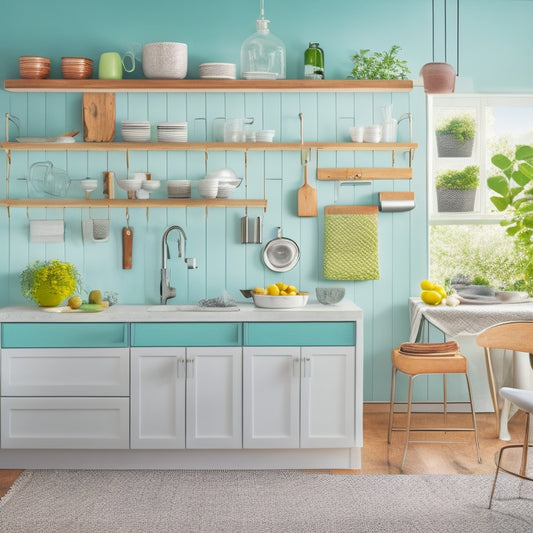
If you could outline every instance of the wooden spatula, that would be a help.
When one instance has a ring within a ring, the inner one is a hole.
[[[298,191],[298,216],[303,217],[317,217],[317,191],[308,184],[307,165],[304,165],[304,184]]]

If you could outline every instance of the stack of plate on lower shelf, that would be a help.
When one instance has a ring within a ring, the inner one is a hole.
[[[151,132],[150,129],[150,121],[122,121],[121,126],[121,133],[124,141],[131,142],[145,142],[150,141]]]
[[[199,72],[199,77],[202,79],[236,79],[236,65],[232,63],[218,63],[212,62],[210,63],[204,63],[200,64],[198,68]]]
[[[187,142],[187,122],[162,122],[157,125],[157,138],[159,142]]]
[[[191,198],[191,180],[167,180],[167,192],[168,198]]]

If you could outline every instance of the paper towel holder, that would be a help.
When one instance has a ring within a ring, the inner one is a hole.
[[[396,192],[390,191],[385,191],[383,192],[379,192],[379,209],[383,212],[402,212],[414,209],[415,205],[415,201],[414,192],[408,191],[400,191]]]

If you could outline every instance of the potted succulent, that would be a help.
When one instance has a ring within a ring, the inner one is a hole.
[[[397,55],[401,48],[397,45],[393,45],[389,51],[377,52],[369,55],[370,49],[362,49],[351,57],[351,59],[354,65],[350,75],[355,79],[362,80],[377,80],[375,79],[390,80],[398,79],[405,80],[410,72],[407,66],[407,62],[398,58]]]
[[[472,115],[467,113],[460,115],[456,115],[444,121],[436,127],[437,148],[439,157],[470,157],[472,154],[474,140],[476,129],[476,122]]]
[[[438,175],[435,179],[435,185],[437,193],[437,203],[439,212],[466,212],[474,210],[476,191],[479,184],[479,166],[471,165],[459,170],[448,170]]]
[[[23,297],[33,300],[43,307],[56,307],[65,299],[73,295],[80,286],[81,282],[79,274],[75,266],[70,263],[65,263],[56,259],[44,261],[37,261],[27,266],[25,270],[19,275]]]

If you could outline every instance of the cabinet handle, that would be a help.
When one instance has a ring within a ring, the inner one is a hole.
[[[300,374],[300,361],[299,357],[294,357],[292,361],[292,373],[293,377],[295,377],[299,378]]]
[[[180,374],[182,374],[182,371],[184,369],[185,365],[185,359],[183,358],[179,358],[177,361],[177,376],[178,380],[180,378]],[[180,368],[182,369],[181,371]]]
[[[310,357],[305,357],[304,360],[304,373],[303,377],[305,378],[306,377],[310,378],[311,376],[311,361]]]
[[[186,377],[189,378],[194,378],[194,358],[187,358],[186,361]]]

